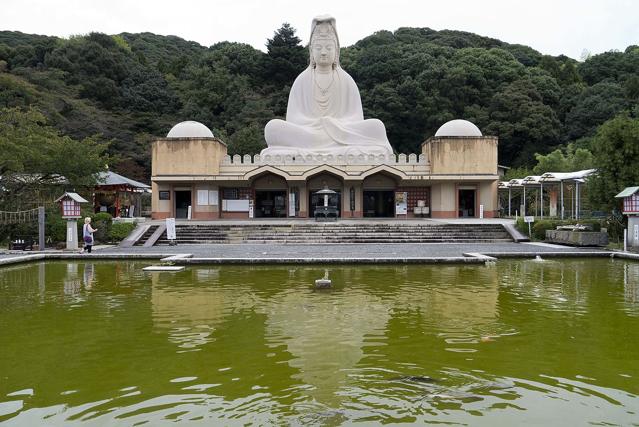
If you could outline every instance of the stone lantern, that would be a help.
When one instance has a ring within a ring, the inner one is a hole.
[[[78,250],[77,219],[81,217],[81,203],[88,203],[88,201],[75,192],[66,192],[55,201],[60,204],[62,218],[67,219],[66,248],[68,250]]]
[[[338,194],[334,191],[325,186],[322,190],[318,191],[315,193],[323,198],[323,205],[319,204],[315,207],[315,219],[320,221],[320,218],[327,219],[331,218],[336,220],[338,215],[338,206],[329,206],[329,200],[330,196]]]

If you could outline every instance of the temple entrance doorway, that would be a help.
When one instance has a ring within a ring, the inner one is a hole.
[[[475,217],[475,207],[476,189],[459,189],[458,194],[458,217],[462,218],[465,217]]]
[[[175,219],[188,219],[188,209],[191,204],[191,191],[175,191]]]
[[[384,218],[393,217],[395,216],[394,191],[384,190],[363,190],[363,217]]]
[[[287,216],[286,195],[286,190],[265,190],[259,191],[255,190],[255,218],[284,218]]]

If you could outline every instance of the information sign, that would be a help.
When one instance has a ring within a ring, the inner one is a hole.
[[[174,240],[176,239],[176,235],[175,218],[166,218],[166,227],[167,239],[170,240]]]

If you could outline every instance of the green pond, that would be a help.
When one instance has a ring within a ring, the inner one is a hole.
[[[42,263],[0,268],[0,424],[21,426],[316,425],[439,423],[458,425],[639,425],[639,263],[605,259],[558,260],[504,260],[488,265],[329,266],[333,290],[314,291],[313,281],[325,275],[322,266],[193,266],[177,273],[141,271],[149,262]]]

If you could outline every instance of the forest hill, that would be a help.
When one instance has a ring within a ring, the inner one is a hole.
[[[221,42],[208,48],[173,36],[160,36],[148,33],[109,35],[97,33],[65,39],[0,31],[0,107],[36,107],[63,134],[79,140],[99,133],[102,139],[111,141],[109,152],[120,156],[113,168],[133,178],[147,181],[150,174],[150,141],[181,120],[192,119],[207,124],[228,146],[229,154],[254,154],[264,148],[263,127],[273,117],[284,117],[291,81],[308,65],[308,53],[293,29],[286,23],[266,42],[266,53],[241,43]],[[590,149],[590,141],[599,126],[620,113],[635,114],[639,91],[639,46],[630,46],[623,52],[607,52],[579,62],[565,56],[545,56],[531,48],[459,31],[436,31],[426,28],[401,28],[394,32],[380,31],[340,51],[340,62],[359,85],[365,116],[379,118],[385,123],[390,142],[396,152],[416,152],[420,143],[434,134],[440,124],[459,116],[474,122],[487,134],[499,136],[499,164],[533,167],[536,153],[544,154],[572,143],[573,147]]]

